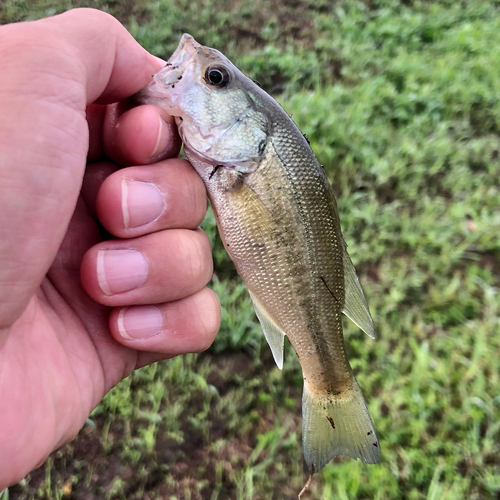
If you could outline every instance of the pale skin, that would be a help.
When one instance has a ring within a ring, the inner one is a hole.
[[[208,238],[198,227],[206,212],[206,195],[203,183],[187,161],[175,158],[181,145],[171,118],[152,105],[129,109],[111,104],[131,96],[147,84],[163,63],[142,49],[113,17],[95,10],[81,9],[43,20],[0,27],[0,253],[0,491],[40,465],[51,452],[75,437],[93,408],[114,385],[139,367],[184,353],[202,351],[212,343],[220,323],[220,307],[216,295],[206,287],[213,270]]]

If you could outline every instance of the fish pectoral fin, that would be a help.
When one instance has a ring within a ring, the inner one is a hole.
[[[280,371],[283,367],[284,351],[284,337],[285,335],[282,331],[271,318],[265,309],[251,292],[249,292],[251,298],[254,306],[255,311],[273,355],[275,361]]]
[[[345,292],[345,302],[343,312],[347,317],[371,338],[375,338],[373,322],[364,293],[353,264],[348,254],[346,248],[344,251],[344,270]]]

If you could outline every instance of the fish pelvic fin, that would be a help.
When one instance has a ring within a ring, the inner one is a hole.
[[[249,293],[254,306],[255,311],[273,355],[275,361],[279,369],[282,371],[284,359],[284,337],[285,335],[272,319],[266,310],[258,300],[250,291]]]
[[[305,382],[303,396],[303,449],[306,462],[310,471],[320,471],[333,457],[341,455],[357,459],[369,464],[376,464],[380,462],[380,446],[360,388],[354,377],[352,388],[347,390],[336,396],[318,390]]]
[[[374,327],[367,301],[353,264],[345,248],[343,257],[344,265],[345,297],[345,302],[343,312],[347,317],[371,338],[375,339]]]

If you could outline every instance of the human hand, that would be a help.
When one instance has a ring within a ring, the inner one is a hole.
[[[160,359],[208,348],[218,330],[220,315],[218,299],[205,286],[211,276],[212,264],[208,239],[197,227],[206,212],[205,186],[185,160],[164,158],[176,155],[180,145],[172,120],[156,107],[142,106],[123,112],[123,107],[106,105],[126,98],[145,86],[162,63],[142,49],[113,17],[98,11],[81,9],[43,20],[0,27],[0,263],[0,491],[43,462],[48,454],[75,436],[94,407],[117,382],[137,368]],[[118,164],[142,166],[121,169]],[[115,238],[108,240],[102,226]]]

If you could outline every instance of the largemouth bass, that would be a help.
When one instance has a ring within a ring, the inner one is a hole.
[[[287,336],[299,359],[303,373],[303,447],[305,460],[311,472],[318,471],[335,456],[343,455],[369,463],[378,463],[380,458],[379,443],[362,394],[345,354],[341,314],[345,314],[374,339],[373,325],[365,297],[343,239],[334,195],[324,171],[301,132],[279,104],[218,51],[199,44],[186,33],[165,67],[155,75],[152,83],[139,94],[140,102],[158,105],[175,117],[184,145],[186,155],[206,185],[223,243],[248,289],[263,330],[279,369],[283,366],[284,337]]]

